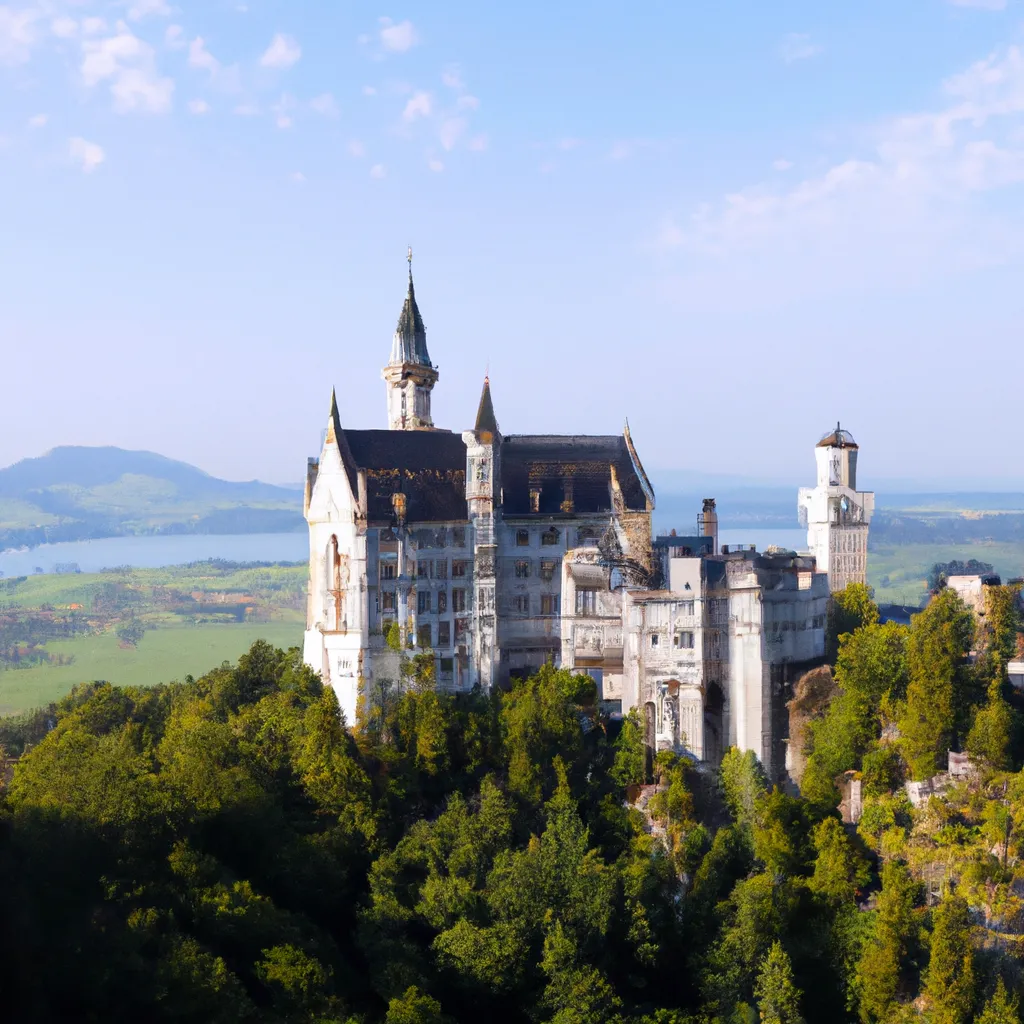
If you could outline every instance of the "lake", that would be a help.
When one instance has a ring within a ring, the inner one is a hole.
[[[216,558],[232,561],[301,562],[308,560],[308,539],[306,533],[272,533],[264,534],[119,537],[45,545],[25,550],[0,551],[0,572],[6,577],[30,575],[40,568],[44,573],[55,572],[58,565],[77,564],[82,572],[96,572],[104,568],[127,565],[138,568],[156,568]],[[763,529],[725,529],[720,531],[720,544],[725,545],[756,545],[759,551],[772,544],[800,551],[806,544],[806,534],[803,530]]]

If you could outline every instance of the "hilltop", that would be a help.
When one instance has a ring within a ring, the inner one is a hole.
[[[114,447],[61,446],[39,457],[24,459],[0,471],[0,548],[89,538],[158,533],[237,533],[293,531],[303,528],[300,490],[253,481],[236,482],[219,479],[189,464],[146,451],[130,451]]]

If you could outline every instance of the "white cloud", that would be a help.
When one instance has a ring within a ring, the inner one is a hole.
[[[212,74],[216,74],[220,68],[220,63],[206,47],[202,36],[198,36],[189,43],[188,63],[190,67],[208,70]]]
[[[674,290],[702,301],[712,295],[761,294],[773,301],[797,291],[843,289],[878,282],[888,287],[934,274],[1003,262],[1024,249],[1024,214],[1003,201],[1010,188],[1024,186],[1024,52],[1012,46],[992,54],[944,82],[945,103],[934,109],[890,119],[870,130],[868,148],[855,147],[831,161],[823,172],[786,185],[762,182],[733,191],[684,215],[666,218],[657,232],[658,247],[673,251],[689,274]]]
[[[294,171],[290,176],[293,183],[300,184],[304,184],[307,180],[305,175],[300,171]]]
[[[114,109],[121,113],[134,112],[157,113],[168,111],[171,107],[174,83],[170,78],[160,76],[156,68],[153,49],[130,31],[124,22],[118,24],[115,35],[96,40],[83,40],[81,72],[83,83],[90,88],[108,80],[110,91],[114,99]]]
[[[179,50],[185,48],[187,44],[184,37],[185,35],[183,27],[177,24],[172,24],[166,28],[164,40],[167,47],[174,50]]]
[[[167,17],[171,15],[172,11],[165,0],[134,0],[127,13],[128,20],[138,21],[150,16]]]
[[[204,99],[196,99],[189,101],[188,108],[191,113],[195,115],[204,115],[210,112],[211,109],[209,104]]]
[[[628,159],[632,154],[632,147],[629,143],[622,141],[614,143],[608,155],[609,160],[620,161]]]
[[[290,95],[286,93],[281,96],[278,102],[271,107],[271,109],[275,116],[275,122],[278,128],[283,130],[291,128],[293,124],[292,112],[296,106],[295,99]]]
[[[17,10],[7,6],[0,6],[0,64],[13,65],[25,64],[30,59],[32,47],[36,41],[35,23],[39,16],[37,11],[30,9]]]
[[[434,158],[428,158],[428,168],[435,173],[441,173],[444,169],[444,165],[441,160]]]
[[[51,32],[58,38],[65,39],[72,38],[77,34],[78,28],[78,24],[73,18],[66,16],[60,16],[55,18],[50,25]]]
[[[383,179],[386,175],[386,167],[382,164],[378,163],[373,165],[370,169],[370,177],[376,179]]]
[[[233,113],[239,116],[248,117],[258,116],[261,112],[258,105],[251,103],[243,103],[235,107]]]
[[[377,90],[374,86],[366,85],[362,87],[362,95],[370,97],[377,95]]]
[[[469,141],[468,148],[472,151],[477,152],[481,152],[486,150],[488,146],[488,137],[484,134],[480,134]]]
[[[429,117],[432,111],[433,104],[431,95],[426,92],[420,91],[415,93],[407,102],[402,115],[403,119],[408,122],[414,121],[419,117]]]
[[[582,144],[583,140],[575,137],[566,137],[559,140],[556,145],[559,150],[566,152],[579,148]]]
[[[793,163],[787,159],[780,158],[773,161],[772,166],[774,170],[782,172],[789,170],[793,167]]]
[[[1007,0],[949,0],[952,6],[964,8],[971,8],[994,11],[1000,11],[1005,9],[1007,5]]]
[[[326,93],[316,97],[309,102],[310,108],[315,112],[324,116],[335,117],[339,114],[337,104],[332,94]]]
[[[48,115],[44,113],[40,113],[31,117],[28,122],[30,128],[40,128],[45,126],[48,122]]]
[[[82,20],[81,24],[82,30],[85,35],[97,35],[101,33],[106,32],[108,27],[106,21],[100,17],[87,17]]]
[[[809,35],[804,33],[791,33],[785,37],[780,46],[779,53],[783,61],[788,64],[813,57],[821,53],[823,48],[818,44],[814,43]]]
[[[348,146],[348,153],[355,158],[361,158],[365,156],[366,152],[364,144],[358,140],[351,140]]]
[[[472,95],[467,95],[459,96],[456,102],[457,109],[462,110],[476,110],[480,107],[480,102],[478,98]]]
[[[464,88],[464,82],[458,69],[453,67],[448,69],[442,73],[441,79],[444,85],[455,90],[460,90]]]
[[[406,20],[396,24],[389,18],[380,18],[381,28],[379,34],[381,44],[386,51],[398,53],[405,52],[412,48],[418,41],[418,36],[411,22]]]
[[[293,37],[277,32],[268,48],[263,54],[260,60],[261,66],[280,70],[286,70],[298,62],[302,54],[301,47]]]
[[[451,151],[465,132],[467,125],[465,120],[461,118],[448,118],[442,122],[439,132],[439,137],[442,147],[447,151]]]
[[[90,142],[80,137],[76,137],[69,140],[69,154],[72,161],[78,164],[84,173],[91,173],[105,161],[105,152],[98,144]]]

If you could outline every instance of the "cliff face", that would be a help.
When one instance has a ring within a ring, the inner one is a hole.
[[[809,723],[823,714],[837,690],[830,667],[825,665],[808,672],[797,681],[793,691],[794,695],[787,705],[789,716],[789,746],[787,764],[790,780],[799,787],[806,764],[805,748]]]

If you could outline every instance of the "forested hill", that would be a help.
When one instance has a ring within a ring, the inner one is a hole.
[[[258,482],[234,482],[218,479],[191,465],[150,452],[125,450],[114,447],[87,447],[65,446],[0,470],[0,547],[129,534],[166,532],[181,533],[275,532],[302,528],[301,491]]]
[[[810,724],[803,798],[768,786],[754,755],[730,750],[717,773],[663,751],[649,765],[635,713],[617,731],[599,713],[593,680],[548,666],[507,693],[447,695],[434,690],[432,655],[403,654],[398,680],[375,693],[353,728],[344,723],[334,693],[291,652],[258,643],[238,663],[182,683],[137,690],[92,683],[35,716],[0,723],[0,741],[19,757],[0,805],[0,994],[6,1019],[17,1021],[317,1022],[321,1024],[820,1024],[1017,1024],[1024,931],[1024,738],[1020,700],[1005,684],[1020,622],[1011,588],[1000,588],[983,629],[949,589],[907,627],[881,622],[865,587],[838,598],[831,629],[837,691]],[[977,773],[912,807],[904,784],[942,769],[948,748],[969,750]],[[864,812],[856,828],[840,823],[836,779],[846,771],[864,782]]]

